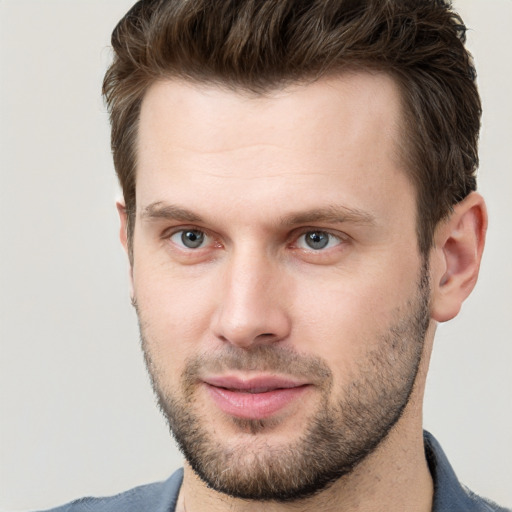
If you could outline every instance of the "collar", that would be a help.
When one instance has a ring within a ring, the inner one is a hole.
[[[478,496],[461,484],[440,445],[434,437],[428,432],[424,430],[424,444],[426,457],[433,480],[434,484],[434,496],[432,512],[506,512],[507,509],[502,508],[492,502]]]

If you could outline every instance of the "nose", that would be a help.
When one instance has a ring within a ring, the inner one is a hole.
[[[277,264],[264,257],[257,257],[253,254],[247,255],[238,254],[232,256],[219,276],[220,298],[217,308],[212,318],[212,329],[215,336],[222,341],[239,347],[248,349],[257,345],[273,343],[286,339],[290,332],[291,325],[286,302],[286,298],[289,292],[284,285],[284,277]]]

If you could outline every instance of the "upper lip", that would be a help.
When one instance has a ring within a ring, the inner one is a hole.
[[[291,378],[290,377],[269,375],[251,376],[246,378],[237,376],[223,375],[225,376],[208,376],[202,380],[209,385],[230,390],[246,392],[260,393],[277,389],[286,389],[304,386],[308,384],[308,382]]]

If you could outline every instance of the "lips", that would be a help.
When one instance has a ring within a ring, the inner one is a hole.
[[[310,386],[306,383],[283,377],[273,376],[261,376],[244,379],[233,376],[218,376],[207,378],[203,380],[207,390],[215,404],[226,414],[243,419],[265,419],[288,407],[302,396]]]

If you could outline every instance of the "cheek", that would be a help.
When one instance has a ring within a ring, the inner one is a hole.
[[[345,376],[350,373],[355,361],[359,360],[364,352],[374,343],[375,334],[378,329],[378,322],[375,315],[372,316],[369,304],[361,294],[352,293],[344,287],[343,289],[322,290],[320,298],[315,294],[310,294],[307,301],[302,301],[295,309],[296,320],[295,324],[296,330],[294,336],[296,348],[302,352],[311,353],[323,359],[331,368],[334,374]],[[297,302],[301,301],[299,294]],[[315,301],[313,295],[317,296]]]
[[[204,290],[209,288],[200,280],[185,280],[157,269],[145,268],[139,265],[134,273],[134,294],[136,299],[142,331],[148,348],[155,363],[161,366],[163,370],[179,375],[185,359],[193,355],[197,354],[198,344],[207,339],[207,335],[212,311],[212,298]]]
[[[381,346],[382,338],[396,321],[397,315],[408,310],[408,303],[415,294],[418,277],[416,265],[403,266],[395,265],[401,272],[390,267],[385,271],[366,266],[366,271],[327,280],[308,287],[296,286],[294,309],[294,318],[296,346],[299,351],[310,352],[324,359],[332,369],[338,380],[345,381],[358,370],[360,362],[368,359],[368,354]]]

